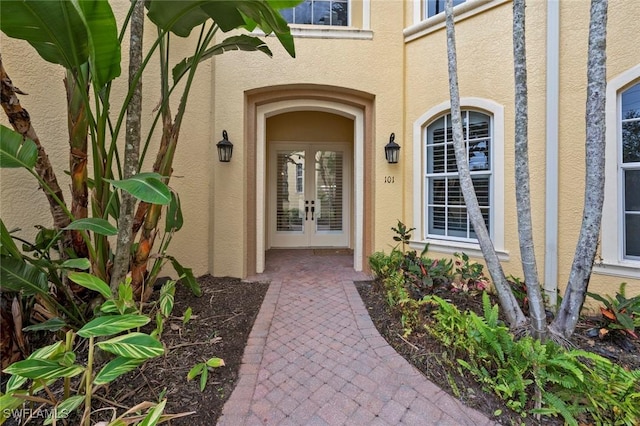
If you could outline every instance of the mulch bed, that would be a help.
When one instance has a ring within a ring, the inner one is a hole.
[[[445,391],[459,399],[465,404],[482,412],[493,420],[501,424],[550,425],[563,425],[562,421],[547,417],[540,423],[530,416],[524,418],[507,408],[504,402],[492,393],[484,391],[481,385],[462,373],[455,360],[447,357],[448,349],[426,333],[414,332],[407,337],[403,337],[403,328],[399,318],[393,315],[381,292],[375,286],[373,282],[363,281],[355,284],[377,329],[396,351],[416,367],[429,379]],[[640,341],[627,339],[609,339],[601,340],[587,337],[587,332],[598,324],[598,318],[583,318],[570,342],[578,348],[597,353],[629,369],[640,369]],[[482,303],[480,295],[472,296],[468,294],[447,292],[439,295],[458,307],[461,311],[470,310],[482,315]]]

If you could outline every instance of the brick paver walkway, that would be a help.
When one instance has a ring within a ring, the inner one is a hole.
[[[267,253],[266,273],[253,279],[269,279],[271,283],[249,338],[243,359],[238,385],[225,405],[218,426],[259,425],[489,425],[493,423],[482,414],[465,406],[435,386],[390,347],[377,331],[370,318],[353,282],[369,278],[363,274],[354,272],[352,266],[352,256],[307,250],[278,250]]]

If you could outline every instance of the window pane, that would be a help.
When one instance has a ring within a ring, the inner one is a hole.
[[[639,120],[623,122],[622,126],[623,163],[640,162],[640,118]]]
[[[461,189],[459,179],[455,178],[449,178],[448,181],[448,194],[447,199],[448,205],[453,206],[461,206],[465,205],[464,200]]]
[[[445,235],[446,223],[446,211],[444,207],[434,207],[429,209],[429,233],[437,235]]]
[[[431,204],[440,205],[444,206],[446,202],[446,179],[430,179],[431,188],[429,192],[430,194],[430,198],[429,203]]]
[[[294,10],[294,19],[292,23],[299,24],[311,24],[312,14],[312,4],[310,0],[308,0],[303,3],[297,6]]]
[[[445,157],[445,146],[441,144],[440,145],[430,146],[428,148],[427,155],[429,159],[427,170],[427,173],[431,174],[434,173],[444,173],[445,171],[444,163]]]
[[[640,257],[640,214],[625,214],[625,256],[629,256]]]
[[[625,170],[624,174],[625,188],[624,187],[625,198],[624,202],[625,208],[624,207],[625,212],[629,212],[633,211],[640,212],[640,170]]]
[[[326,0],[315,0],[313,3],[313,23],[320,25],[331,25],[330,6],[330,1]]]
[[[332,5],[332,25],[337,26],[345,26],[349,25],[348,18],[348,2],[346,1],[334,1]]]
[[[490,197],[489,177],[475,177],[472,179],[476,193],[476,194],[480,207],[489,207]]]
[[[640,117],[640,83],[638,83],[633,86],[625,91],[622,95],[622,119],[627,119],[636,117]]]

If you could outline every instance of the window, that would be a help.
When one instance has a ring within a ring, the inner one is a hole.
[[[446,114],[438,118],[427,127],[426,136],[425,186],[424,184],[426,205],[424,222],[427,238],[446,239],[464,241],[476,241],[476,235],[470,222],[461,189],[455,157],[452,137],[451,114]],[[491,202],[492,174],[491,154],[492,146],[492,126],[491,117],[483,113],[470,110],[462,110],[464,140],[472,178],[482,213],[490,233],[492,212]]]
[[[349,0],[306,0],[295,8],[283,9],[281,12],[287,22],[293,24],[305,24],[335,26],[349,26]]]
[[[600,259],[594,267],[596,273],[621,277],[640,278],[640,63],[613,78],[607,83],[606,104],[606,116],[605,195],[602,220]]]
[[[620,178],[622,186],[621,190],[622,236],[622,251],[624,259],[640,260],[640,81],[621,93],[620,122],[620,134],[621,154],[619,161]]]
[[[425,6],[425,10],[426,14],[425,19],[439,14],[444,12],[445,8],[445,0],[425,0],[426,5]],[[467,0],[453,0],[453,5],[454,7],[465,2]]]

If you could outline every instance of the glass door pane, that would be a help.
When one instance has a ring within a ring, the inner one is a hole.
[[[305,151],[283,150],[277,151],[276,170],[276,228],[278,232],[304,233],[305,211]]]
[[[315,185],[316,189],[315,194],[314,207],[316,227],[316,232],[323,233],[343,232],[343,152],[339,151],[319,150],[315,154]]]

